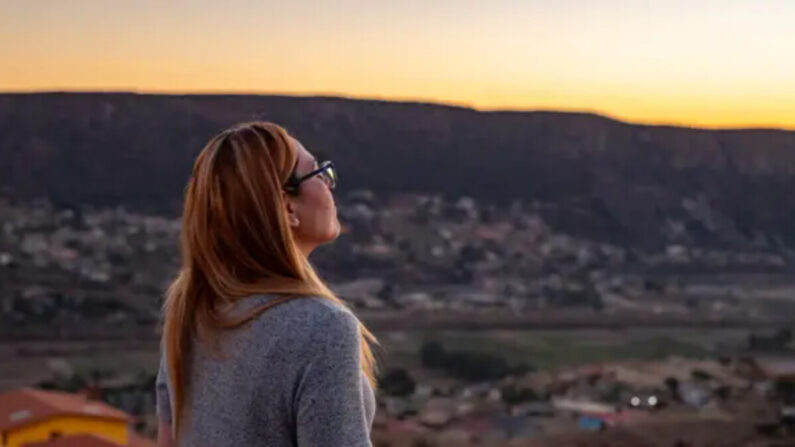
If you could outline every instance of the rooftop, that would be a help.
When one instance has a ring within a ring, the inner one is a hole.
[[[28,388],[22,388],[0,394],[0,432],[40,421],[56,416],[67,415],[73,415],[118,420],[124,422],[128,421],[130,417],[125,413],[102,402],[89,400],[82,395]]]
[[[24,444],[23,447],[118,447],[118,444],[95,435],[91,434],[83,434],[79,435],[67,436],[53,438],[45,441]]]

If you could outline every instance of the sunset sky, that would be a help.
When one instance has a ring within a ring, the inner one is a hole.
[[[327,0],[240,1],[132,0],[0,0],[0,91],[83,90],[321,94],[452,103],[483,109],[546,109],[594,111],[630,121],[716,127],[763,126],[795,129],[795,0]]]

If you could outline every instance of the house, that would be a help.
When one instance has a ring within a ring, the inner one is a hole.
[[[795,383],[795,361],[790,358],[772,357],[765,357],[757,356],[757,357],[745,360],[746,373],[750,373],[752,377],[758,380],[768,380],[772,382],[782,382]]]
[[[764,382],[758,382],[757,385],[764,383],[769,384],[769,391],[772,391],[775,396],[775,400],[779,402],[779,413],[780,422],[789,427],[795,427],[795,361],[789,358],[764,357],[758,357],[754,359],[749,359],[747,363],[750,370],[750,374],[758,380],[763,380]]]
[[[0,394],[0,447],[29,447],[32,443],[37,447],[64,447],[81,439],[74,440],[75,436],[92,435],[108,445],[119,446],[144,446],[153,444],[137,436],[130,427],[131,416],[102,402],[90,400],[81,395],[27,388],[22,388]],[[54,444],[35,445],[50,441]]]
[[[587,400],[583,400],[563,398],[554,398],[551,403],[554,409],[561,412],[576,414],[608,414],[617,412],[616,406],[611,404],[591,401]]]
[[[118,444],[96,435],[90,434],[75,435],[58,437],[44,441],[24,444],[24,447],[118,447]],[[131,447],[154,447],[154,443],[149,440],[132,434],[129,445]]]
[[[449,398],[437,397],[428,400],[419,417],[422,423],[431,427],[441,427],[449,423],[454,418],[455,410],[453,400]]]
[[[24,447],[112,447],[116,445],[112,442],[98,436],[89,434],[80,434],[82,435],[77,435],[61,437],[57,437],[44,441],[30,443],[24,444]]]

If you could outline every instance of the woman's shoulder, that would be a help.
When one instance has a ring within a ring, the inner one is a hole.
[[[316,338],[317,334],[325,338],[329,336],[340,336],[358,332],[359,319],[344,304],[327,298],[312,296],[296,297],[267,310],[257,318],[255,325],[264,328],[272,328],[276,325],[288,331],[297,342],[306,337]],[[260,297],[259,303],[263,303],[275,298],[269,297]]]
[[[351,310],[344,304],[331,299],[317,296],[300,296],[298,297],[293,297],[269,309],[275,311],[283,316],[289,316],[301,318],[316,319],[322,319],[337,315],[352,315]],[[253,307],[280,299],[273,296],[258,295],[258,296],[249,297],[254,300]]]

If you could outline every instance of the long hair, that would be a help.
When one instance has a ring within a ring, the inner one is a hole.
[[[194,334],[203,342],[209,342],[218,331],[237,328],[253,320],[269,308],[293,299],[310,296],[325,298],[347,307],[320,279],[296,244],[287,217],[283,186],[294,174],[293,170],[297,163],[297,149],[284,129],[274,124],[265,122],[251,122],[238,125],[213,137],[197,157],[185,193],[181,235],[181,269],[166,293],[162,345],[166,352],[171,389],[173,435],[179,436],[187,383],[186,360]],[[372,333],[360,322],[361,368],[372,386],[376,386],[375,372],[376,364],[370,345],[377,342]],[[232,320],[224,310],[238,299],[255,294],[273,295],[274,299]]]

